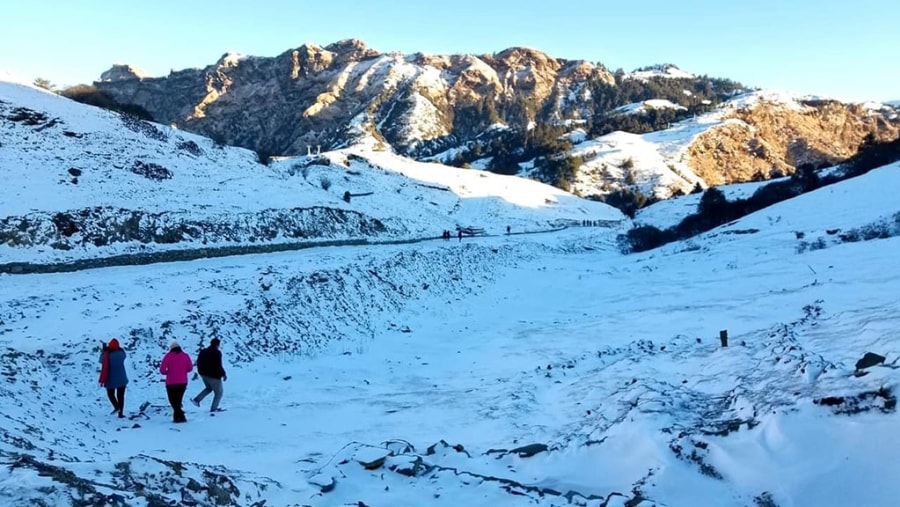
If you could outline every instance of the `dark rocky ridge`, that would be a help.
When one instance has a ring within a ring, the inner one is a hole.
[[[323,47],[307,44],[273,57],[243,57],[227,54],[206,68],[175,71],[165,77],[149,78],[129,66],[114,66],[94,84],[121,103],[140,105],[161,123],[172,123],[226,143],[276,154],[305,154],[308,146],[339,147],[368,132],[405,152],[422,151],[423,142],[429,142],[428,151],[474,138],[498,120],[521,126],[532,120],[543,121],[591,117],[595,112],[587,92],[592,84],[614,84],[615,77],[602,66],[583,61],[561,60],[532,49],[512,48],[493,55],[467,55],[381,54],[357,40],[345,40]],[[347,127],[354,121],[360,128]]]

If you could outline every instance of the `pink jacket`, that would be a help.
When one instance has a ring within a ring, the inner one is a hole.
[[[166,385],[171,385],[188,384],[188,378],[187,374],[192,371],[193,365],[190,356],[179,349],[178,351],[171,351],[166,354],[163,359],[160,368],[160,373],[166,375],[165,381]]]

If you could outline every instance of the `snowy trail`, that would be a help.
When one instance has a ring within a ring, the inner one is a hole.
[[[360,239],[255,245],[203,248],[184,248],[148,253],[125,254],[106,257],[83,259],[65,262],[47,263],[13,262],[0,264],[0,274],[10,274],[14,275],[64,273],[104,268],[128,266],[140,266],[164,263],[187,262],[199,260],[252,255],[258,255],[332,247],[357,247],[364,246],[373,247],[403,244],[418,244],[444,240],[439,237],[427,236],[381,241],[376,240]],[[549,234],[561,232],[570,227],[566,227],[501,234],[482,234],[474,236],[465,236],[466,243],[489,238],[500,238],[514,236]],[[610,222],[602,227],[613,227],[621,224]],[[462,240],[454,236],[452,242],[461,242]]]

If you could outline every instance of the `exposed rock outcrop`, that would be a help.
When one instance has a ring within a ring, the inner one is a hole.
[[[585,98],[590,82],[615,83],[612,75],[600,65],[554,58],[534,49],[512,48],[493,55],[467,55],[381,54],[358,40],[346,40],[325,46],[306,44],[271,58],[227,54],[207,68],[175,71],[162,78],[148,78],[126,66],[117,65],[103,74],[95,85],[121,103],[140,105],[161,123],[174,124],[227,143],[276,154],[305,154],[308,146],[340,147],[367,136],[385,141],[404,153],[423,154],[476,137],[492,124],[504,121],[525,127],[528,122],[591,116],[594,108]]]
[[[104,82],[119,81],[135,79],[141,79],[148,76],[144,71],[134,66],[125,64],[117,64],[101,74],[100,81]]]
[[[900,137],[900,119],[895,109],[885,105],[844,103],[831,100],[810,100],[774,91],[755,91],[737,95],[709,112],[666,125],[661,130],[640,135],[616,132],[588,140],[586,135],[568,135],[575,145],[566,155],[579,163],[570,190],[581,195],[608,196],[617,192],[632,192],[663,199],[682,193],[691,192],[698,184],[702,187],[761,180],[790,175],[801,167],[822,168],[840,163],[852,156],[866,143],[890,141]],[[635,117],[651,116],[644,103],[637,103],[615,110],[628,112],[620,116]]]
[[[900,130],[898,123],[879,111],[872,111],[858,104],[847,104],[835,101],[807,101],[799,108],[772,102],[761,101],[753,107],[736,109],[726,116],[737,120],[710,130],[697,138],[688,149],[691,169],[709,185],[718,185],[791,174],[801,165],[811,165],[817,167],[833,165],[853,155],[868,135],[879,141],[896,139]]]

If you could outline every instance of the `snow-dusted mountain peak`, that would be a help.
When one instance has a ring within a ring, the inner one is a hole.
[[[101,74],[100,79],[101,82],[108,82],[124,80],[141,79],[148,77],[151,77],[144,71],[138,67],[130,64],[114,64],[111,68]]]

